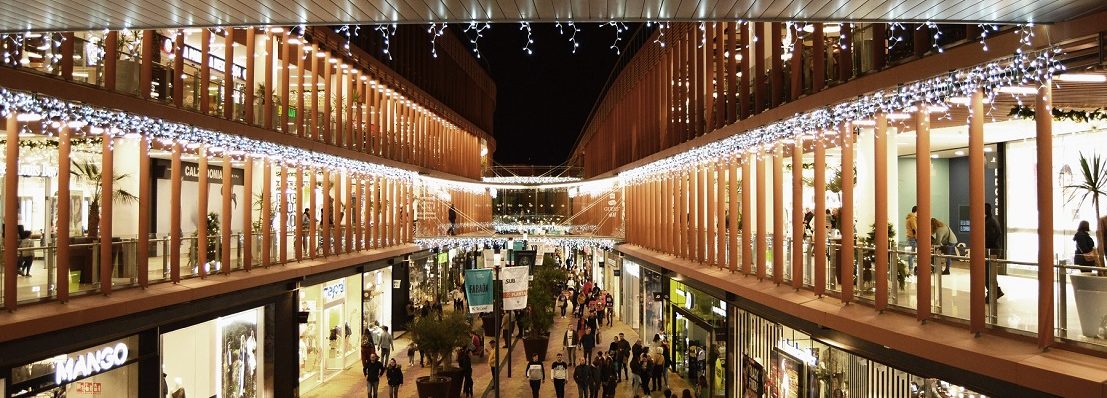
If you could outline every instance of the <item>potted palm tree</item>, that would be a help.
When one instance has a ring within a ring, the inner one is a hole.
[[[100,201],[102,197],[102,186],[101,181],[103,177],[102,172],[99,165],[88,161],[80,163],[73,160],[71,174],[78,179],[88,184],[91,194],[91,202],[88,211],[88,216],[87,237],[92,238],[97,238],[100,218]],[[115,188],[116,184],[130,177],[130,174],[124,173],[112,175],[113,187],[112,198],[115,202],[122,203],[132,203],[138,200],[137,196],[123,189]]]
[[[1102,326],[1107,318],[1107,277],[1092,274],[1074,273],[1069,275],[1074,291],[1074,295],[1083,335],[1087,337],[1107,338],[1107,331]],[[1080,159],[1080,183],[1066,186],[1070,191],[1069,201],[1078,200],[1078,206],[1082,206],[1087,199],[1091,200],[1097,222],[1097,242],[1095,259],[1097,267],[1104,267],[1104,221],[1100,211],[1100,202],[1101,196],[1107,195],[1107,162],[1097,153],[1089,159],[1081,152]]]
[[[543,260],[543,265],[535,265],[533,278],[528,288],[527,309],[524,313],[524,323],[526,327],[524,334],[524,348],[527,359],[537,354],[540,360],[545,360],[545,355],[548,349],[550,331],[554,323],[556,300],[560,284],[567,280],[567,275],[564,269],[556,266],[554,261]]]
[[[435,316],[419,316],[407,326],[412,341],[428,361],[432,370],[432,375],[418,378],[416,382],[419,398],[437,398],[455,396],[460,394],[461,382],[456,375],[451,376],[446,373],[446,365],[450,356],[457,348],[465,346],[469,342],[468,333],[471,327],[463,313],[457,312],[444,313],[440,320]]]

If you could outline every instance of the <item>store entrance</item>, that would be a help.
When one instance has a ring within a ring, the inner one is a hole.
[[[726,329],[716,328],[680,306],[671,306],[672,361],[676,372],[694,386],[699,386],[697,397],[726,397],[725,367],[722,361],[726,348]]]
[[[345,302],[339,301],[325,307],[323,313],[324,317],[323,322],[325,328],[324,332],[328,339],[328,346],[323,362],[323,381],[327,380],[331,377],[344,369],[345,338],[346,334],[343,329],[345,324],[343,311]]]

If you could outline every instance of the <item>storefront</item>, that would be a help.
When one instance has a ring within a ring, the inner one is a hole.
[[[629,326],[636,332],[640,332],[641,330],[643,304],[646,298],[642,294],[643,290],[642,286],[641,267],[635,262],[625,259],[622,264],[621,276],[621,304],[616,306],[620,315],[622,322]]]
[[[265,387],[266,373],[265,341],[271,338],[265,326],[267,307],[261,306],[160,334],[161,346],[163,381],[167,396],[176,398],[189,396],[254,397],[269,396]]]
[[[10,380],[0,387],[0,396],[16,398],[89,397],[118,397],[122,398],[139,397],[139,361],[157,361],[156,355],[140,355],[139,336],[134,335],[112,340],[80,349],[45,357],[33,362],[12,367],[10,371]]]
[[[670,316],[667,329],[670,337],[672,369],[691,383],[700,385],[705,397],[721,397],[730,396],[727,391],[728,387],[727,357],[729,332],[727,314],[727,302],[686,284],[679,280],[673,278],[669,283],[669,304]]]

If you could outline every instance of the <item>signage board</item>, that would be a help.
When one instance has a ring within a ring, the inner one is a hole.
[[[490,269],[470,269],[465,271],[465,282],[464,287],[470,313],[480,313],[493,311],[493,271]]]
[[[55,363],[55,384],[61,385],[107,371],[125,364],[129,358],[130,350],[126,343],[120,342],[113,345],[106,345],[74,356],[70,355],[58,358]]]
[[[503,284],[503,310],[516,310],[525,309],[527,305],[527,292],[529,285],[529,267],[523,266],[518,266],[514,267],[504,267],[500,274],[500,278]]]
[[[343,298],[346,291],[345,280],[344,278],[331,282],[322,288],[322,294],[324,299],[324,303],[329,303]]]

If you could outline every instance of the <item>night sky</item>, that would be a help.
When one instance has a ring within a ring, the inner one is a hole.
[[[560,35],[554,24],[536,24],[532,24],[532,55],[527,55],[522,49],[526,39],[526,32],[517,24],[493,24],[491,28],[484,31],[479,43],[482,63],[487,69],[497,85],[497,107],[494,118],[494,135],[498,145],[493,159],[499,164],[558,165],[565,162],[601,90],[618,58],[614,49],[608,48],[615,40],[615,28],[594,23],[582,23],[578,26],[581,30],[576,36],[579,46],[575,55],[568,40],[571,30],[563,24],[565,35]],[[636,26],[630,25],[630,31],[624,32],[621,46],[625,44]]]

